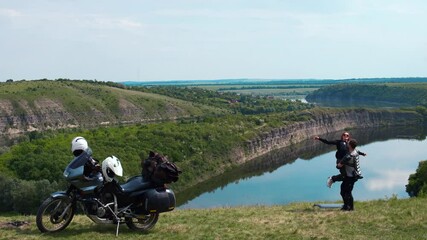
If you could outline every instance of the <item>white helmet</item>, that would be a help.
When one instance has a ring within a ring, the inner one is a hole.
[[[77,156],[82,152],[87,150],[88,148],[88,144],[85,138],[78,136],[73,139],[71,143],[71,149],[72,153],[76,156],[75,151],[81,150],[78,152],[80,152]]]
[[[111,157],[107,157],[102,163],[102,171],[104,178],[107,182],[111,182],[113,179],[115,175],[120,176],[124,175],[123,174],[123,169],[121,165],[120,161],[117,157],[113,156],[109,156]]]

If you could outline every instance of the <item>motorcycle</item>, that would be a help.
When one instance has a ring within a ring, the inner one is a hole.
[[[36,221],[38,229],[42,232],[57,232],[66,228],[72,220],[78,205],[83,209],[84,213],[94,222],[100,224],[116,224],[116,237],[118,234],[120,224],[125,223],[128,228],[145,232],[153,228],[157,222],[160,213],[171,211],[175,208],[176,201],[174,192],[165,185],[144,180],[142,176],[135,176],[131,178],[125,183],[121,185],[114,177],[122,175],[122,168],[119,159],[113,156],[106,158],[102,163],[102,170],[92,176],[88,177],[84,175],[84,170],[85,164],[90,156],[88,153],[84,153],[73,159],[66,168],[63,175],[69,185],[67,190],[53,193],[42,203],[37,212]]]

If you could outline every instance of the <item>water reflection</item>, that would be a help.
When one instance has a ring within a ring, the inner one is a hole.
[[[334,175],[339,172],[334,168],[335,156],[334,146],[327,145],[311,139],[298,144],[271,152],[222,175],[177,194],[177,204],[183,208],[191,208],[225,206],[263,204],[261,205],[284,204],[295,201],[331,201],[340,200],[339,191],[339,182],[330,189],[325,187],[327,176]],[[357,200],[363,200],[381,198],[392,195],[397,193],[400,197],[406,197],[404,190],[409,174],[414,172],[420,160],[427,159],[427,152],[424,127],[420,126],[411,127],[349,130],[358,141],[361,150],[368,153],[367,158],[361,158],[362,170],[365,178],[357,183],[354,193]],[[337,139],[341,132],[321,136],[328,139]]]

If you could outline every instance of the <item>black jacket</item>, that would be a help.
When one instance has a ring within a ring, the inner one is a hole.
[[[318,140],[326,144],[331,145],[335,145],[337,149],[335,156],[337,160],[337,163],[348,153],[347,142],[346,142],[342,140],[335,140],[331,141],[321,138],[318,139]]]

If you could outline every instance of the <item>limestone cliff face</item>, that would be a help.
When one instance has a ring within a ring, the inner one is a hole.
[[[6,99],[0,99],[0,135],[7,136],[13,138],[28,132],[35,131],[41,131],[80,127],[89,128],[104,125],[150,122],[168,119],[172,119],[186,117],[191,114],[191,110],[188,110],[181,106],[177,106],[173,103],[166,102],[156,109],[152,110],[146,110],[143,105],[136,105],[125,99],[120,98],[118,106],[117,113],[115,113],[101,105],[88,107],[81,110],[70,109],[70,107],[66,107],[61,101],[47,98],[40,98],[30,102],[26,100],[14,101]]]
[[[368,128],[386,126],[390,126],[413,125],[422,123],[422,116],[414,112],[408,111],[371,111],[362,109],[360,110],[346,110],[330,113],[317,113],[313,115],[311,120],[303,122],[293,123],[270,131],[262,134],[256,138],[246,142],[245,151],[242,150],[237,158],[239,163],[244,162],[257,157],[273,150],[289,146],[310,138],[324,135],[328,133],[346,129],[353,129]]]

